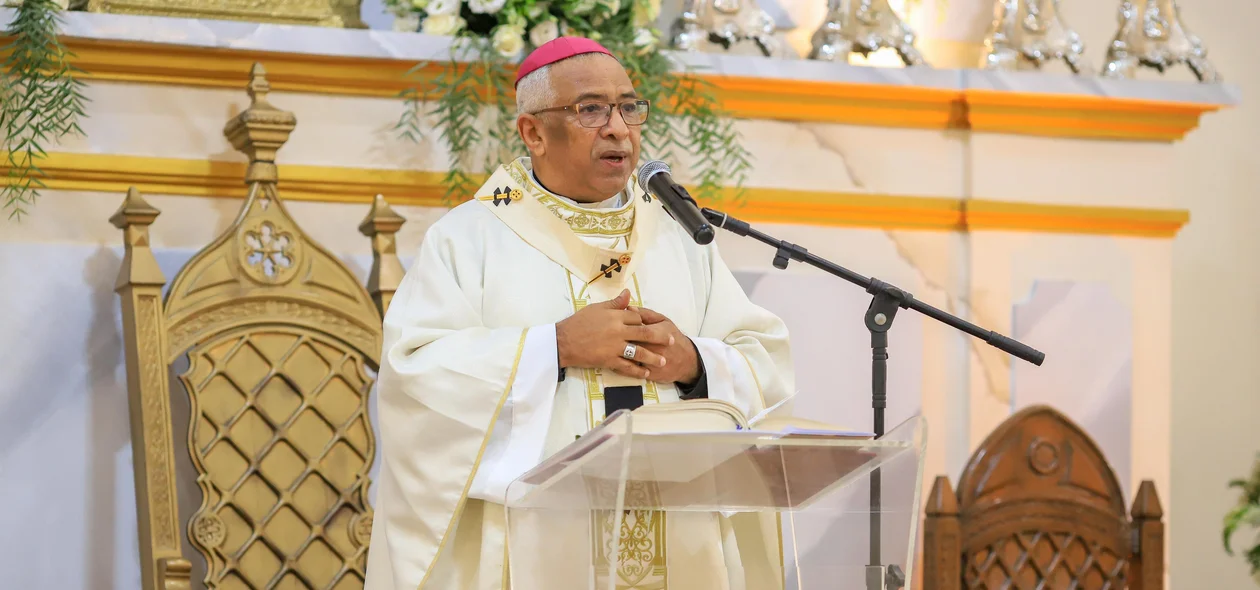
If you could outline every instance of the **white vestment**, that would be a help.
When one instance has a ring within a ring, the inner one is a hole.
[[[508,484],[603,420],[603,387],[642,384],[645,404],[679,402],[675,384],[636,381],[597,370],[570,369],[560,382],[554,325],[588,304],[613,299],[623,288],[631,291],[631,305],[651,308],[670,318],[695,344],[706,372],[709,398],[731,402],[748,417],[790,395],[794,386],[786,327],[779,318],[750,302],[713,245],[698,246],[658,203],[629,182],[625,191],[600,206],[582,207],[546,191],[533,177],[527,157],[499,168],[471,200],[453,209],[432,226],[384,319],[384,346],[378,383],[382,462],[368,562],[367,590],[503,590],[508,586],[504,499]],[[710,513],[632,513],[626,516],[650,545],[634,569],[618,572],[617,587],[636,590],[756,590],[781,584],[779,547],[751,549],[743,542],[736,548],[731,519]],[[539,540],[539,559],[561,557]],[[760,581],[741,573],[755,560]]]

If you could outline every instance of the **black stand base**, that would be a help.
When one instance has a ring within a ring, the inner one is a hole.
[[[904,590],[906,581],[904,572],[898,565],[878,566],[871,565],[866,567],[866,587],[875,590]]]

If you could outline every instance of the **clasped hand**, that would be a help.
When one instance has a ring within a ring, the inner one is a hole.
[[[607,369],[624,376],[667,383],[671,382],[692,383],[698,378],[699,365],[694,346],[668,318],[647,308],[629,308],[630,292],[625,290],[612,300],[591,304],[556,325],[560,367],[566,367]],[[635,345],[635,354],[633,360],[623,357],[628,345]]]

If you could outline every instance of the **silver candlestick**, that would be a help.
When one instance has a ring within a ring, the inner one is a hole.
[[[1119,29],[1107,52],[1107,61],[1101,73],[1105,78],[1132,78],[1139,66],[1151,67],[1162,73],[1167,69],[1181,63],[1187,64],[1199,80],[1206,83],[1219,82],[1222,78],[1210,61],[1201,40],[1190,32],[1182,22],[1179,6],[1175,0],[1122,0],[1119,11]]]
[[[776,25],[773,19],[752,0],[684,0],[681,13],[671,26],[671,48],[684,51],[699,51],[715,46],[724,51],[741,50],[746,41],[753,43],[760,54],[769,57],[778,53],[779,43],[775,37]]]
[[[995,17],[989,34],[984,41],[985,49],[981,67],[996,70],[1015,70],[1024,62],[1038,68],[1051,61],[1063,60],[1073,73],[1081,73],[1084,46],[1078,34],[1067,25],[1061,15],[1058,0],[997,0],[995,4]]]
[[[671,36],[671,47],[683,51],[697,51],[706,34],[701,30],[698,10],[702,9],[701,0],[684,0],[682,12],[672,25]]]
[[[828,9],[824,23],[814,32],[809,58],[824,61],[846,61],[850,53],[856,52],[865,55],[883,48],[895,49],[906,66],[927,65],[915,44],[915,34],[890,7],[887,0],[828,0]]]

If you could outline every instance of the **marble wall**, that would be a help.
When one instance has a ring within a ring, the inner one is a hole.
[[[1037,368],[1018,362],[1012,368],[1011,411],[1034,405],[1047,405],[1065,408],[1069,417],[1091,435],[1111,464],[1127,497],[1135,491],[1131,478],[1131,454],[1133,365],[1132,314],[1112,293],[1105,283],[1050,281],[1036,281],[1025,299],[1014,306],[1012,336],[1017,339],[1040,342],[1059,353],[1042,367]]]

